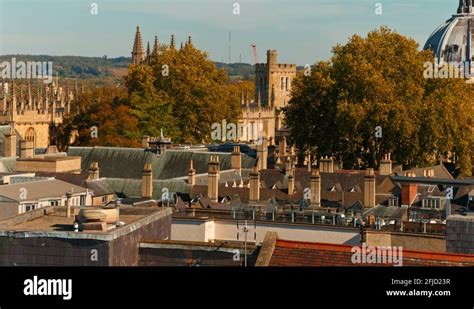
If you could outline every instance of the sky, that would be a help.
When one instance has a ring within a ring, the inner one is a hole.
[[[95,56],[130,56],[136,25],[140,26],[143,40],[152,44],[155,34],[161,42],[168,44],[173,33],[176,37],[177,45],[191,35],[195,46],[207,52],[212,60],[229,62],[229,31],[231,35],[231,62],[253,63],[252,43],[257,44],[258,62],[265,62],[266,49],[278,49],[278,62],[304,65],[331,58],[331,48],[337,44],[344,44],[352,34],[364,35],[384,24],[402,34],[413,38],[422,46],[433,30],[456,12],[458,0],[227,0],[0,0],[0,54],[25,54]],[[97,3],[98,15],[91,14],[91,3]],[[377,2],[382,5],[382,15],[375,15]],[[234,15],[236,2],[240,9],[240,15]]]

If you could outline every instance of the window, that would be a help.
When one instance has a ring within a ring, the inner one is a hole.
[[[35,205],[31,205],[31,204],[29,205],[25,205],[25,212],[31,211],[35,209]]]
[[[287,91],[288,89],[289,91],[289,77],[286,77],[286,87],[285,85]]]
[[[393,197],[388,200],[388,204],[389,208],[390,206],[394,206],[398,207],[399,203],[398,202],[398,197]]]
[[[422,208],[431,209],[439,209],[440,207],[440,200],[435,198],[428,198],[422,200]]]
[[[283,77],[281,77],[281,90],[284,90],[285,82],[285,78]]]

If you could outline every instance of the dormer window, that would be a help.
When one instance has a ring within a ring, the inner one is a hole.
[[[399,198],[397,197],[393,197],[389,199],[388,200],[388,206],[391,207],[398,207],[399,205]]]
[[[422,200],[422,208],[427,209],[440,209],[440,200],[437,198],[426,198]]]

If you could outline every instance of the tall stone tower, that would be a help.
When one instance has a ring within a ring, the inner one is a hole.
[[[139,26],[136,27],[136,32],[134,42],[132,53],[132,64],[138,64],[142,63],[145,59],[145,54],[143,46],[141,34]]]
[[[296,76],[296,64],[281,64],[277,63],[277,50],[267,50],[267,64],[256,64],[255,101],[259,103],[263,106],[267,106],[279,108],[286,106],[290,98],[291,86],[292,81]]]

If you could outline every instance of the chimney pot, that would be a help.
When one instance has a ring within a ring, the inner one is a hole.
[[[142,181],[141,185],[142,193],[142,197],[147,198],[152,198],[153,194],[153,183],[152,168],[152,164],[148,163],[144,165],[144,168],[142,172]]]

